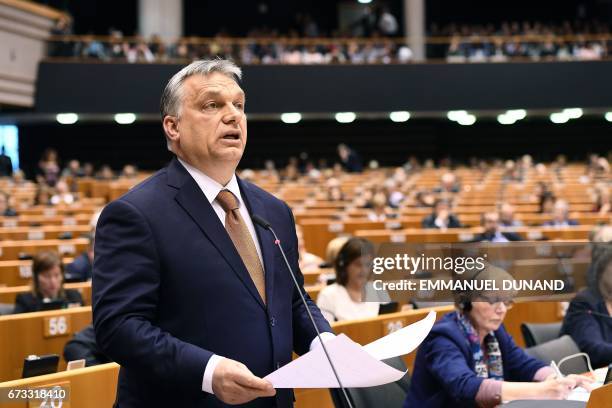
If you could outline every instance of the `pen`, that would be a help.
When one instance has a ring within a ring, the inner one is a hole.
[[[551,361],[551,366],[555,372],[555,374],[557,377],[558,378],[562,378],[564,377],[560,370],[555,362],[556,361]]]

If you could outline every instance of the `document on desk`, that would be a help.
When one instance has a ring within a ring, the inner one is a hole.
[[[344,387],[352,388],[377,386],[397,381],[403,377],[406,373],[389,366],[380,360],[406,354],[414,350],[426,337],[435,321],[435,312],[431,312],[426,318],[378,340],[363,347],[343,334],[325,342],[326,347]],[[317,347],[265,377],[276,388],[334,388],[339,386],[322,347]]]
[[[587,402],[590,396],[590,392],[582,387],[577,387],[571,391],[567,398],[567,400]],[[603,384],[607,370],[607,368],[601,368],[594,371],[594,383],[591,385],[593,389],[603,386]]]

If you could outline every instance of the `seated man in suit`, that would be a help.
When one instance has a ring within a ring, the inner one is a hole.
[[[83,282],[91,280],[94,255],[94,237],[92,234],[89,238],[89,244],[87,250],[73,260],[74,261],[66,266],[66,282]]]
[[[83,306],[83,301],[79,292],[75,290],[63,288],[64,278],[64,274],[63,265],[60,257],[56,252],[50,251],[42,251],[35,255],[33,259],[32,270],[32,291],[27,293],[22,293],[17,295],[15,309],[14,313],[23,313],[39,311],[43,309],[45,303],[60,301],[64,303],[65,307],[78,306]]]
[[[67,342],[64,348],[64,359],[68,362],[70,361],[84,359],[86,367],[107,363],[111,360],[101,351],[96,342],[94,329],[92,323],[83,329],[75,334],[72,339]]]
[[[423,228],[436,228],[440,229],[451,228],[461,228],[462,226],[457,217],[450,212],[450,203],[444,199],[439,199],[435,201],[433,213],[423,219],[422,224]]]
[[[161,113],[167,146],[175,156],[167,166],[104,208],[97,225],[93,279],[93,318],[97,343],[107,356],[121,365],[117,395],[118,407],[222,407],[228,404],[242,404],[246,407],[292,407],[292,390],[275,390],[263,377],[291,361],[292,351],[302,354],[318,346],[316,332],[308,315],[310,311],[319,329],[332,337],[331,328],[307,293],[302,303],[303,277],[298,266],[298,247],[294,219],[288,205],[253,184],[237,178],[235,171],[247,143],[245,95],[240,86],[241,70],[232,61],[217,59],[195,61],[178,72],[169,80],[162,94]],[[287,258],[299,281],[297,289],[270,230],[255,221],[254,214],[267,219],[287,252]]]
[[[519,227],[523,225],[521,221],[516,219],[515,214],[515,208],[509,203],[502,203],[499,208],[499,212],[500,224],[501,226],[506,228],[513,227]]]
[[[10,206],[10,196],[7,192],[0,190],[0,216],[4,216],[13,217],[18,215],[16,211],[12,208]]]
[[[594,281],[590,283],[588,288],[579,292],[571,302],[564,318],[561,333],[570,335],[582,351],[588,354],[594,367],[602,367],[612,363],[612,242],[592,244]]]
[[[488,241],[489,242],[498,242],[521,241],[521,237],[517,234],[512,232],[502,232],[499,223],[499,214],[496,212],[487,212],[482,215],[481,220],[481,224],[484,229],[483,233],[477,235],[475,239],[476,242]]]
[[[555,201],[553,208],[553,219],[549,221],[544,222],[542,226],[563,227],[579,225],[577,221],[569,219],[569,205],[566,200],[559,199]]]

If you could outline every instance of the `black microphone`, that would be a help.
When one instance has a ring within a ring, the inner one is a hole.
[[[302,302],[306,310],[310,320],[317,334],[320,343],[325,353],[327,359],[332,369],[334,375],[345,398],[349,408],[353,408],[352,404],[336,370],[325,345],[321,337],[321,334],[312,315],[301,288],[293,271],[287,259],[284,251],[281,245],[281,243],[275,232],[268,221],[255,214],[251,214],[252,221],[273,234],[275,240],[274,243],[279,249],[285,263],[289,271],[295,286],[300,296]]]
[[[586,310],[585,313],[596,316],[600,317],[609,318],[607,319],[612,319],[612,316],[608,315],[603,313],[597,312],[594,311],[589,309],[590,310]]]
[[[602,313],[588,309],[586,310],[578,310],[568,311],[568,315],[576,315],[580,314],[581,315],[586,314],[598,317],[604,317],[602,318],[612,319],[612,316]]]

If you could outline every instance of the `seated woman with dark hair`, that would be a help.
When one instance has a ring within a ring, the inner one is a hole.
[[[592,270],[595,276],[588,288],[578,293],[571,302],[565,316],[561,332],[570,335],[578,345],[581,351],[589,355],[592,365],[596,367],[606,366],[612,362],[612,243],[593,243],[592,250]]]
[[[32,291],[28,293],[22,293],[17,296],[14,313],[21,313],[34,312],[42,310],[45,303],[60,301],[67,307],[83,305],[82,297],[78,291],[63,288],[64,278],[64,271],[60,256],[56,252],[50,251],[44,251],[39,253],[33,258],[32,273]]]
[[[503,320],[512,303],[513,293],[498,291],[455,292],[456,311],[448,314],[435,324],[427,338],[420,346],[417,353],[411,385],[404,407],[493,407],[505,401],[520,399],[564,399],[577,384],[590,389],[590,379],[573,375],[556,379],[553,369],[543,362],[529,356],[515,344],[503,325]],[[464,272],[463,281],[489,280],[498,282],[496,287],[502,287],[501,281],[513,279],[505,270],[489,265],[484,270]]]
[[[336,274],[336,282],[322,289],[317,298],[317,304],[323,315],[329,322],[363,318],[377,316],[379,312],[379,303],[373,302],[365,302],[363,298],[364,292],[371,270],[370,265],[374,255],[374,246],[370,241],[360,238],[350,238],[342,247],[335,258],[334,267]]]

